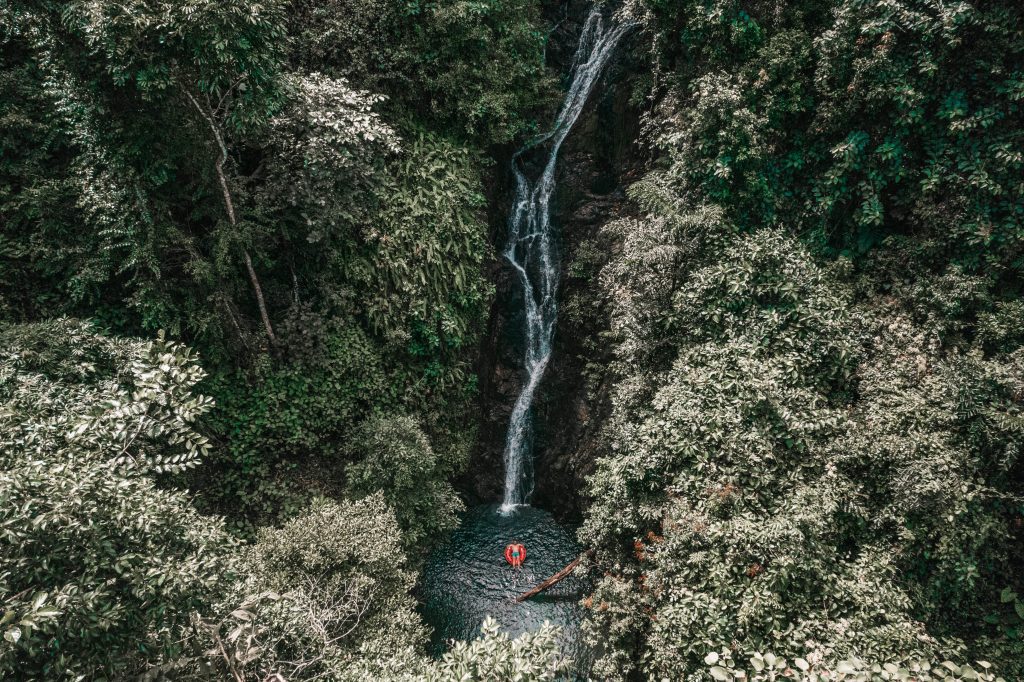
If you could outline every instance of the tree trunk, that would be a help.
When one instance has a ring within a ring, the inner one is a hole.
[[[261,286],[257,275],[254,269],[250,255],[247,249],[243,249],[243,253],[246,266],[254,291],[262,321],[269,339],[272,344],[276,345],[276,339],[267,310]]]
[[[569,576],[573,571],[581,562],[583,558],[592,554],[594,550],[589,550],[582,554],[559,571],[532,589],[522,594],[516,598],[516,602],[520,603],[548,589],[557,583]]]
[[[222,190],[222,194],[229,221],[233,228],[237,226],[236,217],[232,198],[223,168],[228,156],[226,145],[211,113],[207,112],[191,93],[185,90],[186,95],[210,126],[221,153],[215,164],[215,169]],[[276,345],[276,339],[267,310],[261,285],[252,263],[251,257],[247,249],[243,247],[242,251],[245,263],[254,292],[262,322],[271,344]]]

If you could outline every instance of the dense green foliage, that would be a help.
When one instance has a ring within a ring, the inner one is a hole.
[[[219,662],[245,678],[264,679],[277,673],[288,679],[354,679],[381,678],[385,672],[399,669],[395,664],[417,664],[417,649],[425,640],[424,629],[415,613],[410,594],[415,576],[404,568],[399,530],[392,512],[379,495],[356,503],[319,503],[281,528],[264,530],[243,558],[249,573],[246,581],[235,589],[241,608],[232,611],[215,632],[227,643],[228,657]],[[363,658],[358,670],[349,670],[353,661]]]
[[[624,236],[623,256],[606,269],[615,332],[627,340],[620,348],[622,367],[646,367],[649,372],[624,376],[613,399],[615,413],[607,428],[611,451],[592,481],[594,501],[583,536],[626,562],[598,587],[593,602],[609,604],[591,619],[595,635],[615,633],[619,641],[605,659],[604,675],[622,674],[638,652],[643,668],[674,679],[698,669],[710,642],[738,641],[742,651],[768,650],[825,665],[848,656],[899,662],[944,655],[962,647],[951,638],[979,634],[971,623],[981,622],[1013,568],[1019,550],[1009,529],[1021,506],[1006,494],[1016,492],[1023,369],[1020,353],[994,358],[942,344],[939,332],[896,303],[850,305],[856,285],[842,260],[829,272],[816,265],[800,244],[772,228],[736,235],[711,211],[611,226]],[[641,282],[624,278],[642,263],[653,276]],[[994,646],[983,636],[980,654],[990,656]]]
[[[4,144],[0,197],[6,225],[0,240],[0,306],[10,318],[30,320],[61,314],[85,314],[121,333],[167,333],[192,341],[210,361],[208,388],[218,407],[207,418],[208,435],[221,445],[196,485],[207,506],[257,521],[300,505],[298,490],[312,484],[328,491],[343,476],[337,443],[374,410],[412,412],[457,462],[466,445],[463,425],[446,417],[473,396],[466,349],[473,348],[491,293],[482,268],[488,257],[482,183],[487,164],[480,145],[510,140],[547,101],[536,8],[526,3],[451,3],[378,12],[374,2],[334,8],[276,2],[203,3],[181,7],[142,2],[21,3],[3,8]],[[423,46],[440,36],[472,42],[475,49],[435,54]],[[361,37],[341,53],[325,49],[324,40],[345,33]],[[482,66],[491,56],[511,62],[501,72]],[[294,486],[290,479],[312,473],[322,480]],[[389,37],[368,43],[368,31]]]
[[[651,120],[651,133],[672,161],[671,173],[685,196],[718,202],[740,227],[780,221],[830,247],[861,253],[890,235],[927,235],[922,251],[997,275],[1020,277],[1022,204],[1021,103],[1024,98],[1020,6],[1011,2],[976,3],[929,0],[840,0],[786,4],[724,0],[665,2],[638,0],[633,6],[651,32],[665,93]]]
[[[647,33],[656,68],[647,123],[647,140],[659,155],[655,170],[629,190],[635,216],[608,225],[604,239],[621,245],[601,270],[602,295],[615,350],[611,413],[582,538],[601,549],[596,562],[607,570],[590,600],[589,636],[600,653],[596,671],[605,678],[731,679],[739,669],[758,680],[790,675],[816,680],[844,672],[854,679],[973,678],[992,660],[1008,680],[1024,674],[1020,631],[992,626],[1007,618],[999,594],[1020,582],[1024,368],[1019,327],[1008,321],[1019,313],[1022,225],[1020,67],[1022,12],[1012,3],[969,3],[844,1],[803,3],[633,2],[628,9]]]
[[[552,106],[552,79],[542,66],[547,37],[540,19],[540,4],[526,0],[503,0],[499,2],[471,0],[410,1],[402,4],[384,0],[296,0],[289,5],[288,31],[297,38],[289,61],[303,69],[347,78],[360,86],[388,94],[399,110],[482,145],[502,144],[537,128],[533,114]]]
[[[431,660],[414,590],[426,549],[457,525],[464,503],[455,487],[474,445],[477,353],[495,289],[491,217],[506,178],[496,166],[557,107],[557,80],[544,63],[556,16],[580,9],[532,0],[189,0],[27,0],[0,3],[0,671],[11,679],[554,680],[568,672],[551,627],[513,639],[487,621],[480,637]],[[574,252],[568,274],[590,284],[563,313],[602,335],[576,344],[590,355],[585,379],[607,418],[585,450],[597,453],[581,535],[595,583],[584,603],[597,680],[1008,680],[1024,678],[1024,327],[1024,9],[1012,0],[630,0],[615,9],[636,27],[621,61],[640,128],[622,211]]]
[[[0,328],[0,462],[0,529],[4,550],[0,555],[0,592],[5,607],[0,673],[38,679],[57,679],[64,676],[114,679],[139,673],[147,660],[176,653],[179,631],[188,624],[189,612],[203,608],[230,577],[227,557],[235,547],[217,520],[197,515],[183,492],[159,488],[148,474],[194,466],[207,444],[191,427],[210,402],[189,391],[203,374],[187,351],[170,343],[99,338],[78,323],[62,320],[53,323]]]
[[[406,534],[384,496],[397,489],[383,481],[384,490],[355,501],[316,501],[280,528],[263,528],[250,546],[230,537],[222,518],[199,515],[174,473],[197,465],[209,445],[191,426],[211,404],[191,391],[203,374],[188,350],[175,344],[103,337],[82,323],[64,319],[49,323],[0,326],[4,352],[0,360],[0,524],[1,674],[16,679],[265,679],[279,674],[288,679],[451,679],[465,670],[506,669],[508,680],[525,671],[541,679],[563,666],[549,630],[512,640],[488,628],[479,641],[458,644],[447,658],[435,663],[422,655],[427,636],[410,593],[416,576],[407,568],[404,547],[417,548],[416,524]],[[408,420],[395,419],[367,432],[397,428],[410,441],[411,455],[426,439]],[[451,523],[450,514],[411,520],[435,531]]]
[[[170,3],[152,0],[57,2],[0,3],[0,214],[0,489],[3,548],[0,571],[3,630],[0,676],[101,679],[149,678],[448,679],[457,670],[508,657],[509,670],[553,671],[560,664],[549,633],[510,641],[493,633],[435,666],[423,656],[426,637],[410,594],[422,552],[432,539],[454,525],[462,505],[448,480],[462,472],[474,433],[466,408],[474,397],[473,353],[493,291],[483,272],[490,259],[483,188],[491,170],[490,150],[528,134],[552,103],[539,6],[531,0],[428,3],[250,1]],[[112,336],[60,316],[91,317]],[[202,352],[204,373],[191,350],[164,340],[166,334]],[[317,494],[335,500],[308,506]]]
[[[370,418],[362,424],[352,440],[352,447],[363,459],[348,465],[346,479],[349,494],[354,497],[381,492],[396,512],[404,541],[413,547],[427,543],[457,526],[457,513],[465,508],[447,479],[454,471],[450,463],[444,462],[433,450],[427,438],[414,420],[403,416]]]

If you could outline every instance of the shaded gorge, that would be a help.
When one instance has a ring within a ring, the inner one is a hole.
[[[503,455],[504,481],[502,504],[474,507],[463,516],[461,526],[444,543],[433,549],[421,578],[421,606],[425,621],[433,628],[431,653],[442,656],[452,640],[471,640],[480,635],[482,622],[489,616],[511,637],[538,630],[546,621],[559,628],[559,645],[564,656],[572,660],[574,676],[586,677],[591,657],[578,633],[584,609],[580,602],[588,587],[578,575],[570,575],[542,593],[518,604],[515,599],[570,564],[582,551],[571,528],[558,522],[549,512],[528,506],[534,486],[533,407],[552,354],[558,316],[558,283],[562,266],[557,233],[551,216],[559,151],[583,112],[620,40],[633,26],[605,16],[601,6],[592,7],[583,21],[569,71],[565,98],[551,129],[526,143],[511,159],[515,185],[503,257],[514,273],[516,301],[522,305],[514,330],[522,335],[518,368],[523,376],[509,415]],[[512,568],[504,558],[505,547],[515,542],[525,545],[528,557],[522,567]]]

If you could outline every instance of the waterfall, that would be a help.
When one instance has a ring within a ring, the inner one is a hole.
[[[545,372],[551,353],[557,315],[557,294],[559,267],[555,241],[551,232],[549,203],[555,186],[554,177],[559,149],[578,118],[616,45],[630,26],[606,20],[598,7],[594,7],[585,21],[571,69],[571,83],[553,127],[546,133],[528,143],[512,157],[516,185],[514,201],[509,220],[509,236],[503,255],[513,266],[523,290],[525,321],[524,366],[528,377],[512,410],[504,454],[505,476],[504,498],[501,510],[505,513],[526,502],[532,488],[532,475],[527,469],[532,463],[532,428],[531,409],[535,392]],[[523,154],[545,143],[540,176],[533,180],[527,177],[522,161]]]

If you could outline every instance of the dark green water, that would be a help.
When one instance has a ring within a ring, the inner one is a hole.
[[[547,512],[530,507],[522,507],[506,517],[498,513],[498,504],[470,509],[463,517],[462,525],[447,542],[435,549],[428,561],[423,576],[424,618],[434,629],[432,647],[435,655],[443,653],[450,639],[474,639],[479,633],[479,625],[490,614],[511,637],[538,629],[545,620],[562,628],[561,644],[564,653],[576,661],[578,670],[585,670],[589,656],[579,636],[579,625],[582,614],[581,600],[585,586],[579,578],[570,576],[541,595],[519,605],[513,599],[559,570],[579,555],[580,549],[571,530],[559,524]],[[509,566],[503,556],[505,547],[516,540],[526,546],[527,560],[519,570]]]

